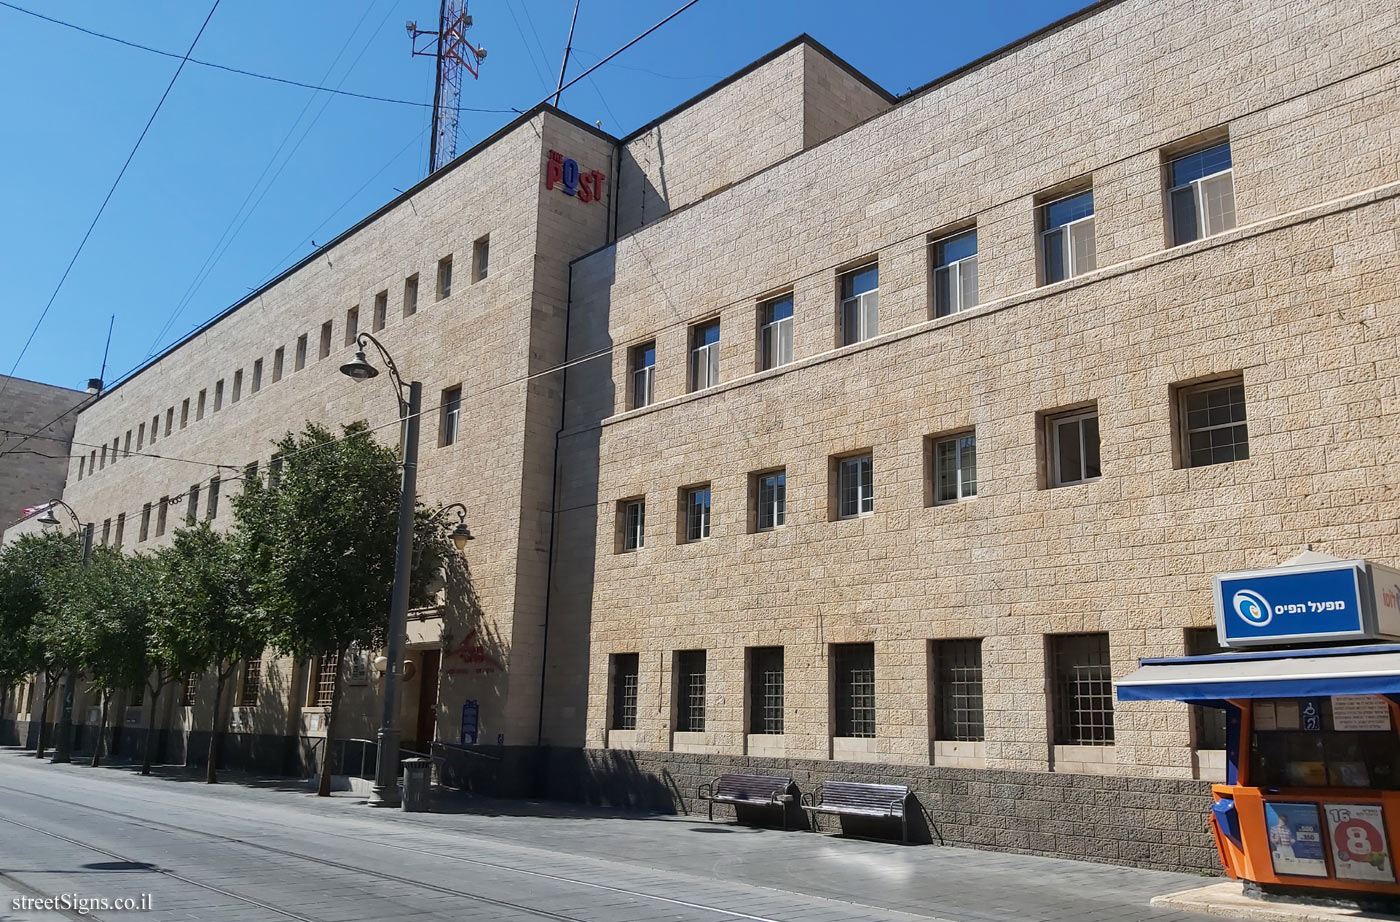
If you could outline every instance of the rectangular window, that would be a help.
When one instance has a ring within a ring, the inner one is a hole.
[[[187,527],[193,527],[197,522],[200,492],[200,484],[195,484],[190,487],[186,500],[186,509],[185,522]]]
[[[238,703],[240,707],[256,707],[259,702],[261,679],[261,659],[250,658],[245,660]]]
[[[236,403],[241,399],[241,395],[243,383],[243,370],[239,369],[234,373],[231,397],[231,402]]]
[[[760,532],[785,526],[786,514],[786,474],[784,469],[754,475],[753,484],[755,503],[754,529]]]
[[[437,286],[436,299],[441,300],[451,295],[452,283],[452,256],[448,255],[439,260],[437,267]]]
[[[474,242],[473,249],[472,282],[480,281],[488,277],[489,265],[489,235],[482,237]]]
[[[620,653],[611,655],[612,690],[612,700],[610,730],[635,730],[637,723],[638,690],[639,678],[639,653]]]
[[[107,447],[105,443],[101,446],[100,463],[100,469],[105,469],[107,461]]]
[[[125,521],[126,517],[125,513],[120,513],[116,518],[114,545],[116,549],[120,550],[123,545]]]
[[[79,481],[83,480],[87,457],[82,455],[79,459],[79,463],[77,473],[77,477]]]
[[[207,391],[202,389],[199,392],[197,400],[197,407],[195,417],[196,421],[203,420],[206,408],[206,399]]]
[[[243,475],[243,485],[245,490],[249,484],[257,478],[259,465],[257,461],[253,461],[248,463],[245,467]]]
[[[835,737],[874,737],[876,731],[874,649],[872,642],[871,643],[833,644],[831,648],[834,675],[833,687],[835,691]]]
[[[1048,284],[1071,278],[1094,269],[1096,265],[1093,194],[1091,189],[1041,206],[1041,232],[1044,282]]]
[[[109,544],[111,531],[111,518],[104,520],[102,532],[101,545],[106,546]]]
[[[115,464],[119,458],[120,452],[120,437],[118,437],[113,439],[111,450],[112,463]]]
[[[632,397],[631,408],[635,409],[650,405],[654,399],[654,376],[656,356],[655,341],[633,347],[631,361],[631,375]]]
[[[692,327],[691,332],[690,357],[690,389],[693,393],[719,384],[720,334],[720,323],[718,318]]]
[[[1056,745],[1111,745],[1114,741],[1113,712],[1113,694],[1108,635],[1104,633],[1050,636],[1049,644],[1053,682],[1054,712],[1054,741]]]
[[[1238,377],[1179,389],[1179,418],[1182,437],[1182,460],[1187,468],[1248,459],[1249,451],[1244,390],[1242,379]]]
[[[321,707],[329,707],[332,703],[338,670],[338,664],[334,653],[317,656],[312,695],[312,706]]]
[[[685,491],[685,542],[693,542],[707,540],[710,536],[711,502],[711,492],[709,484],[703,486],[690,488]]]
[[[138,539],[139,543],[148,540],[151,520],[152,507],[152,503],[145,503],[142,508]]]
[[[974,229],[934,242],[931,246],[931,257],[933,267],[934,317],[943,317],[978,305],[978,262],[977,233]]]
[[[156,413],[152,419],[150,429],[150,436],[149,440],[151,444],[155,443],[158,437],[160,424],[160,414]]]
[[[934,502],[939,504],[952,502],[975,497],[977,492],[976,441],[975,432],[967,431],[934,440],[932,446],[933,480]]]
[[[850,518],[873,513],[873,457],[870,453],[838,459],[838,518]]]
[[[308,344],[308,334],[302,334],[297,340],[295,352],[294,367],[294,371],[299,371],[304,368],[307,360]]]
[[[1050,460],[1049,483],[1052,487],[1082,483],[1098,479],[1101,475],[1099,421],[1096,407],[1049,417],[1047,421],[1047,446]]]
[[[376,294],[374,304],[372,323],[372,329],[375,333],[381,330],[385,327],[387,320],[387,300],[388,296],[387,289]]]
[[[93,474],[98,469],[97,465],[98,457],[97,450],[95,449],[90,452],[88,468],[89,475]],[[105,461],[105,447],[104,449],[104,463]]]
[[[252,367],[252,374],[250,384],[250,394],[256,393],[261,389],[263,369],[263,359],[259,358],[254,363]]]
[[[355,345],[358,334],[359,312],[359,307],[357,305],[347,310],[344,335],[345,337],[344,346],[349,347]]]
[[[622,533],[621,551],[631,551],[643,548],[645,544],[645,499],[624,500],[621,504],[619,519]]]
[[[784,730],[784,647],[754,647],[749,650],[750,705],[748,732],[752,734],[782,734]]]
[[[440,405],[440,431],[439,446],[446,446],[454,444],[459,437],[461,417],[461,386],[443,390]]]
[[[190,401],[188,397],[182,401],[180,423],[180,428],[183,429],[187,427],[189,421],[190,409]]]
[[[132,430],[127,430],[124,437],[123,457],[130,457],[132,444]]]
[[[268,487],[274,489],[279,485],[283,464],[283,458],[279,455],[274,455],[270,460],[268,474]]]
[[[416,273],[404,279],[403,316],[408,317],[416,314],[418,299],[419,277]]]
[[[318,360],[327,358],[330,354],[333,335],[333,321],[326,321],[321,328],[318,356]]]
[[[791,362],[793,355],[793,296],[787,295],[760,305],[759,328],[759,370],[768,370]]]
[[[681,732],[700,732],[705,730],[706,716],[706,650],[687,650],[675,652],[676,698],[676,731]]]
[[[143,422],[138,425],[136,440],[136,449],[138,452],[144,447],[145,433],[145,423]]]
[[[162,496],[158,505],[156,521],[156,537],[164,536],[167,526],[169,500],[169,496]]]
[[[984,735],[981,639],[961,639],[934,641],[933,648],[935,703],[935,739],[953,741],[983,741]]]
[[[213,411],[217,412],[222,408],[224,395],[224,381],[221,379],[216,382],[214,397]]]
[[[1222,708],[1194,705],[1190,707],[1193,719],[1194,747],[1199,750],[1222,750],[1226,748],[1226,711]],[[1216,627],[1204,628],[1187,628],[1185,635],[1185,652],[1189,657],[1225,652],[1219,643]]]
[[[841,345],[851,345],[874,337],[879,333],[878,310],[878,264],[871,264],[845,273],[840,276],[840,293],[841,301],[840,324]]]
[[[144,692],[145,688],[144,683],[133,687],[130,692],[130,706],[138,708],[143,706],[144,698]]]
[[[165,418],[164,435],[168,438],[172,433],[173,429],[174,409],[173,407],[167,409]]]
[[[199,674],[195,672],[191,672],[186,676],[183,688],[181,703],[181,707],[193,707],[195,703],[199,680]]]
[[[1227,142],[1171,160],[1168,166],[1168,193],[1173,245],[1179,245],[1232,229],[1236,223],[1230,146]]]
[[[216,476],[211,479],[208,490],[206,518],[211,521],[217,517],[221,480]]]
[[[274,357],[272,373],[272,382],[275,383],[282,379],[284,372],[284,365],[285,351],[284,347],[278,347],[274,353]]]

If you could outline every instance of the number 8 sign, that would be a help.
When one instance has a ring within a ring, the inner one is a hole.
[[[1395,877],[1388,850],[1382,806],[1373,804],[1325,804],[1324,809],[1327,819],[1336,877],[1340,879],[1380,882],[1395,882]]]

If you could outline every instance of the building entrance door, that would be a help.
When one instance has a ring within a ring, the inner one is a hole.
[[[431,743],[436,737],[437,703],[441,653],[440,649],[422,650],[419,672],[419,684],[418,709],[416,723],[416,738],[425,752],[429,752]]]

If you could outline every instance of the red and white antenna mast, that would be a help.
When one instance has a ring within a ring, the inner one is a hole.
[[[472,18],[467,11],[467,0],[442,0],[438,30],[420,30],[415,21],[407,22],[406,27],[411,39],[413,56],[434,56],[438,64],[432,118],[432,137],[428,173],[432,173],[455,158],[463,69],[477,79],[480,65],[487,55],[486,48],[476,46],[467,40],[466,31],[472,27]]]

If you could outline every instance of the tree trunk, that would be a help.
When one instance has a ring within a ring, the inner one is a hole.
[[[107,724],[109,706],[112,692],[104,690],[102,694],[101,715],[90,765],[94,767],[99,767],[102,752],[105,732]]]
[[[326,739],[322,757],[321,772],[317,795],[323,797],[329,797],[331,792],[332,751],[335,740],[335,733],[337,728],[338,710],[341,695],[343,664],[343,649],[335,651],[336,663],[335,677],[326,725]]]
[[[216,693],[213,705],[213,717],[211,723],[206,774],[206,783],[211,784],[217,783],[217,771],[216,767],[220,735],[219,731],[223,690],[227,676],[224,670],[216,664]]]
[[[10,693],[15,686],[10,686],[0,693],[0,726],[3,726]],[[18,724],[16,720],[16,738],[18,738]],[[16,708],[16,715],[18,712],[18,708]]]
[[[45,683],[42,708],[39,721],[40,725],[38,740],[35,753],[35,757],[41,760],[44,756],[48,741],[48,715],[53,694],[56,689],[56,683],[46,670],[45,677]],[[33,716],[31,712],[31,721]]]
[[[166,684],[157,673],[157,681],[152,691],[147,723],[147,731],[145,741],[141,774],[148,776],[151,772],[153,749],[153,739],[155,735],[155,719],[161,693]]]

